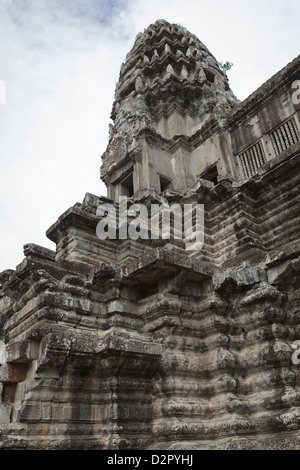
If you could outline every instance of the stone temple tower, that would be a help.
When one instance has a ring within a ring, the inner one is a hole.
[[[167,188],[183,192],[191,188],[196,181],[196,176],[209,169],[211,174],[233,172],[228,156],[221,151],[222,137],[218,131],[212,140],[202,149],[203,131],[215,122],[219,131],[222,125],[222,117],[238,103],[229,87],[227,78],[216,60],[202,42],[183,27],[159,20],[137,37],[134,45],[121,68],[119,83],[117,84],[112,113],[114,124],[111,128],[109,147],[103,157],[102,177],[108,188],[108,196],[115,200],[121,195],[131,195],[142,189],[153,188],[160,192]]]
[[[0,273],[0,449],[164,449],[299,449],[300,423],[299,367],[300,313],[300,172],[300,55],[242,102],[238,102],[229,87],[227,78],[216,60],[203,44],[183,27],[159,20],[138,36],[121,69],[114,100],[108,146],[102,157],[101,176],[107,186],[108,197],[87,193],[82,201],[67,209],[45,233],[57,245],[53,251],[31,243],[24,245],[24,260],[15,268]],[[133,207],[170,207],[173,203],[182,214],[186,206],[202,206],[204,237],[200,248],[186,249],[191,233],[174,226],[169,232],[158,230],[155,237],[148,237],[148,218],[143,219],[138,236],[123,236],[133,225]],[[113,221],[113,236],[99,237],[99,228],[106,220]]]

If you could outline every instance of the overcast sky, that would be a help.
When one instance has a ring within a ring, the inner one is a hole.
[[[101,159],[108,142],[108,127],[115,88],[121,64],[132,46],[136,35],[161,17],[172,23],[179,23],[199,37],[219,61],[235,64],[228,74],[231,87],[237,97],[242,100],[299,54],[300,34],[300,4],[299,0],[107,0],[0,0],[0,271],[13,268],[23,260],[23,244],[35,243],[54,249],[55,245],[45,237],[45,232],[65,210],[77,202],[81,202],[87,192],[106,196],[106,188],[99,178]]]

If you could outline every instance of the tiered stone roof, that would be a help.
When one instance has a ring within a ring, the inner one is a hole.
[[[126,57],[126,61],[121,68],[119,81],[116,87],[115,100],[113,105],[112,116],[117,129],[122,125],[125,117],[144,114],[152,120],[157,121],[162,117],[168,117],[175,109],[183,115],[187,114],[191,116],[211,114],[216,108],[232,108],[238,103],[229,87],[228,79],[215,58],[198,38],[179,25],[171,24],[164,20],[158,20],[137,36],[133,47]]]

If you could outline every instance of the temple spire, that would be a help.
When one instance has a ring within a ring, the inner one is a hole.
[[[115,199],[124,194],[129,195],[147,187],[155,187],[158,191],[162,190],[161,178],[170,181],[170,186],[177,190],[187,190],[190,184],[192,169],[180,166],[180,159],[170,164],[170,158],[163,153],[164,141],[169,141],[176,136],[192,137],[211,117],[220,117],[236,105],[237,101],[230,89],[226,75],[220,68],[218,62],[199,39],[184,28],[176,24],[171,24],[164,20],[158,20],[137,36],[134,44],[121,69],[111,116],[114,124],[109,145],[103,157],[102,178],[107,183],[109,196]],[[149,141],[149,135],[156,136],[156,144],[161,149],[155,153]]]

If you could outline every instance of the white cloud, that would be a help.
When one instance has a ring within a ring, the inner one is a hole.
[[[100,156],[105,150],[108,140],[108,127],[115,86],[121,64],[132,46],[137,33],[159,18],[184,25],[204,42],[218,60],[234,62],[234,66],[229,73],[231,88],[240,99],[244,99],[261,84],[298,54],[299,36],[298,20],[300,11],[298,0],[253,0],[249,3],[235,0],[209,2],[201,0],[154,0],[150,2],[143,0],[0,0],[0,79],[6,87],[6,105],[0,104],[0,140],[1,144],[0,163],[0,269],[13,268],[23,259],[23,243],[32,242],[55,248],[45,236],[45,231],[68,207],[83,199],[85,193],[106,194],[106,188],[99,178]]]

